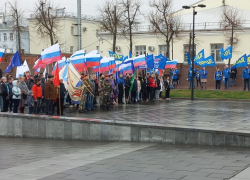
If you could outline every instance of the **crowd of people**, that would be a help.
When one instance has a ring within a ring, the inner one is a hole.
[[[53,82],[55,77],[51,75],[46,75],[46,79],[42,73],[34,76],[29,73],[31,72],[27,72],[15,80],[12,75],[8,74],[1,78],[0,89],[0,107],[2,112],[24,113],[26,107],[28,108],[27,112],[30,114],[39,114],[54,115],[56,110],[56,115],[64,115],[64,107],[72,107],[76,106],[81,114],[87,111],[93,111],[99,102],[101,110],[109,110],[113,105],[138,103],[142,101],[157,100],[162,100],[162,90],[166,90],[165,96],[166,100],[170,100],[169,93],[170,95],[170,88],[171,82],[169,77],[164,80],[161,76],[147,73],[144,77],[140,73],[135,77],[131,74],[126,74],[124,77],[121,73],[118,78],[115,78],[113,74],[108,75],[100,74],[100,78],[95,75],[97,74],[86,75],[82,74],[81,79],[82,83],[80,88],[83,90],[79,102],[75,102],[71,100],[69,92],[66,89],[62,79],[60,79],[60,86],[56,87]],[[99,100],[97,104],[97,96],[99,96]]]

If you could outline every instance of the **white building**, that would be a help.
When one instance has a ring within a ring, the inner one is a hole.
[[[196,37],[195,48],[196,52],[205,49],[205,56],[213,55],[217,63],[227,63],[227,61],[221,62],[219,55],[219,50],[222,46],[225,48],[229,46],[229,39],[225,37],[223,29],[220,23],[221,15],[223,10],[223,6],[230,6],[239,9],[239,11],[243,17],[244,21],[242,29],[236,31],[236,37],[234,41],[235,50],[234,48],[232,63],[236,61],[241,56],[246,53],[246,54],[250,53],[248,46],[248,42],[250,38],[250,10],[249,1],[245,0],[201,0],[192,5],[205,4],[207,8],[195,8],[198,12],[195,25],[196,30],[195,33]],[[82,49],[84,49],[88,52],[98,48],[103,56],[108,56],[108,51],[112,49],[112,35],[105,32],[99,32],[98,21],[93,17],[82,16]],[[133,55],[147,54],[166,54],[166,44],[164,38],[159,35],[152,34],[150,30],[152,29],[150,25],[139,25],[134,27],[133,44]],[[181,9],[175,13],[181,16],[182,22],[182,27],[185,29],[176,37],[174,37],[173,46],[170,51],[170,58],[179,59],[180,63],[185,62],[185,54],[188,50],[189,34],[192,29],[192,10]],[[63,53],[73,53],[78,49],[77,32],[77,18],[76,14],[65,14],[61,19],[60,23],[63,28],[59,42]],[[49,40],[40,40],[36,35],[35,29],[32,28],[33,18],[29,19],[30,25],[30,53],[39,54],[41,50],[49,46]],[[129,41],[124,37],[120,35],[117,40],[117,45],[116,52],[119,54],[128,55],[129,49]]]

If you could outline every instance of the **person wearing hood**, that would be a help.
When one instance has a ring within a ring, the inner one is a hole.
[[[19,86],[21,90],[22,96],[21,94],[20,105],[20,113],[24,113],[25,105],[25,101],[27,97],[29,90],[25,82],[25,77],[20,77],[19,80]]]
[[[41,107],[42,103],[42,99],[43,95],[42,94],[41,79],[39,78],[38,77],[35,81],[35,83],[32,88],[34,100],[35,101],[34,108],[34,114],[39,114],[40,112]]]
[[[17,113],[18,112],[18,108],[22,93],[21,94],[21,89],[19,87],[19,81],[15,80],[12,82],[13,87],[12,88],[12,98],[14,105],[13,109],[13,113]]]
[[[27,114],[33,114],[34,110],[34,108],[35,100],[34,102],[33,92],[31,91],[28,92],[27,100],[29,109],[29,113]]]

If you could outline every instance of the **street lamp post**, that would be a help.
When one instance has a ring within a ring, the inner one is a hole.
[[[199,4],[198,6],[182,6],[182,8],[187,9],[193,8],[193,31],[192,42],[193,40],[192,49],[192,72],[191,87],[191,100],[194,100],[194,77],[195,79],[194,74],[194,72],[193,74],[194,70],[194,49],[195,43],[194,45],[195,33],[195,15],[197,15],[197,12],[195,10],[196,7],[204,8],[207,6],[203,4]]]

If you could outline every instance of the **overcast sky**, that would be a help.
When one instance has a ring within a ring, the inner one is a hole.
[[[106,0],[82,0],[82,14],[91,15],[95,16],[97,13],[96,7],[99,5],[100,5]],[[55,4],[60,5],[58,6],[62,8],[64,7],[66,8],[66,12],[77,12],[77,0],[50,0]],[[18,0],[18,3],[21,7],[22,8],[26,10],[26,16],[28,16],[33,9],[35,4],[38,0]],[[189,5],[193,3],[199,1],[197,0],[173,0],[175,9],[177,10],[181,8],[184,5]],[[148,4],[149,0],[141,0],[143,5],[141,10],[143,12],[147,11],[148,8]],[[4,11],[4,6],[5,2],[10,1],[12,0],[1,0],[0,7],[0,11]]]

